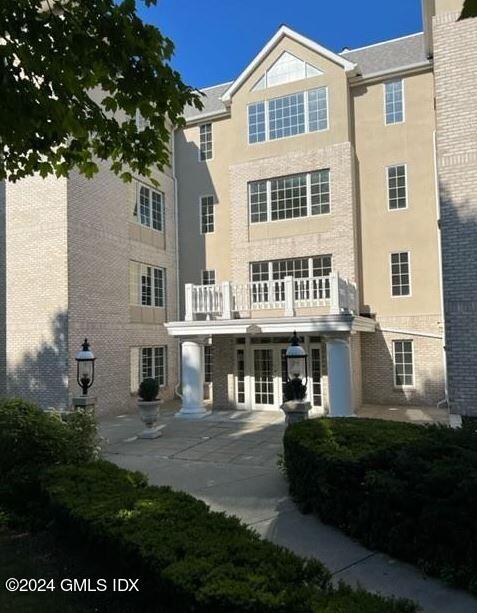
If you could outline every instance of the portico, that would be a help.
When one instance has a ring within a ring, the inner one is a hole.
[[[246,319],[184,321],[165,324],[170,335],[181,338],[182,356],[182,407],[177,416],[189,418],[201,418],[208,414],[203,401],[204,375],[204,347],[211,346],[214,355],[213,388],[213,409],[278,410],[283,399],[282,388],[286,380],[286,365],[285,354],[290,338],[295,329],[309,357],[309,374],[307,384],[307,398],[312,404],[312,415],[329,414],[335,416],[353,415],[360,403],[358,384],[360,367],[359,350],[360,334],[373,332],[375,324],[372,319],[348,313],[305,317],[277,317]]]

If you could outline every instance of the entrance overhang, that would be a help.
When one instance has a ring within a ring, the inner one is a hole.
[[[376,322],[371,318],[350,314],[331,314],[312,317],[282,317],[243,319],[181,321],[165,323],[169,336],[177,337],[227,335],[252,335],[261,334],[270,335],[289,334],[291,330],[298,333],[315,334],[350,333],[355,332],[375,332]]]

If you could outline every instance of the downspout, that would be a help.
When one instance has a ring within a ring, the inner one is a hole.
[[[176,296],[177,314],[180,315],[181,308],[180,301],[180,285],[179,262],[179,241],[178,218],[178,184],[176,174],[175,149],[175,127],[172,131],[171,145],[172,157],[172,168],[174,187],[174,214],[175,236],[175,249],[176,271]],[[178,392],[181,385],[181,363],[179,347],[179,341],[178,340],[177,363],[178,382],[175,387],[175,395],[182,399],[182,395]]]
[[[437,150],[436,135],[436,129],[433,132],[433,148],[434,170],[435,193],[436,203],[437,227],[438,249],[439,280],[440,296],[440,301],[442,317],[442,348],[443,366],[445,393],[445,397],[441,400],[437,402],[437,408],[446,405],[450,417],[450,409],[448,395],[447,362],[446,357],[446,334],[444,308],[443,274],[442,263],[441,227],[440,194],[438,178]]]

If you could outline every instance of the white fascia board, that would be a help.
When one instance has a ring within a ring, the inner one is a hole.
[[[239,335],[251,334],[248,330],[251,326],[260,328],[260,334],[289,334],[296,330],[299,333],[347,333],[360,331],[367,332],[375,332],[375,321],[369,318],[344,314],[342,315],[328,315],[313,317],[305,317],[271,318],[267,319],[257,318],[252,319],[187,321],[169,322],[165,326],[170,336]]]
[[[351,86],[359,85],[381,80],[384,78],[391,78],[396,76],[424,72],[432,69],[433,65],[432,61],[428,60],[420,62],[373,73],[370,73],[363,76],[358,75],[352,78],[350,81]]]
[[[221,98],[224,103],[230,102],[232,96],[243,83],[278,43],[286,36],[300,44],[325,57],[342,67],[347,72],[353,72],[357,68],[356,64],[329,50],[312,40],[298,33],[286,26],[281,26],[277,32],[255,57],[252,61],[226,91]]]
[[[186,125],[190,125],[198,123],[202,123],[208,120],[225,118],[226,117],[230,117],[230,110],[220,110],[218,111],[212,111],[208,113],[205,113],[201,115],[196,115],[191,117],[185,118]]]

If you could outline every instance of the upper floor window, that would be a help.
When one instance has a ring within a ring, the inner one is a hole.
[[[387,167],[388,191],[388,199],[389,209],[392,210],[407,208],[407,187],[406,166],[404,164]]]
[[[214,232],[215,227],[214,210],[214,196],[202,196],[200,200],[201,208],[200,214],[201,216],[201,233],[203,234],[210,233]]]
[[[325,214],[330,212],[330,169],[323,169],[313,172],[300,174],[268,180],[250,182],[249,187],[249,198],[250,222],[255,223],[287,219],[312,215]]]
[[[160,268],[137,262],[130,262],[130,305],[141,306],[165,307],[165,270]]]
[[[396,252],[391,254],[390,259],[391,267],[391,288],[392,296],[409,296],[411,292],[410,267],[410,252]]]
[[[212,123],[208,123],[200,125],[200,141],[199,160],[204,161],[212,159],[213,155],[212,127]]]
[[[215,285],[216,279],[215,270],[203,270],[202,273],[202,285]]]
[[[400,123],[404,121],[404,98],[403,83],[402,79],[394,79],[396,80],[389,81],[385,83],[385,121],[386,125]]]
[[[136,221],[142,225],[162,232],[164,228],[164,197],[163,193],[139,183],[137,183],[136,198],[136,202],[133,215]]]
[[[328,95],[326,86],[316,89],[251,104],[248,107],[248,130],[249,144],[293,136],[309,132],[320,131],[328,129]]]
[[[285,50],[278,59],[265,73],[257,82],[251,90],[256,91],[282,84],[322,75],[324,73],[314,66],[298,58]]]

